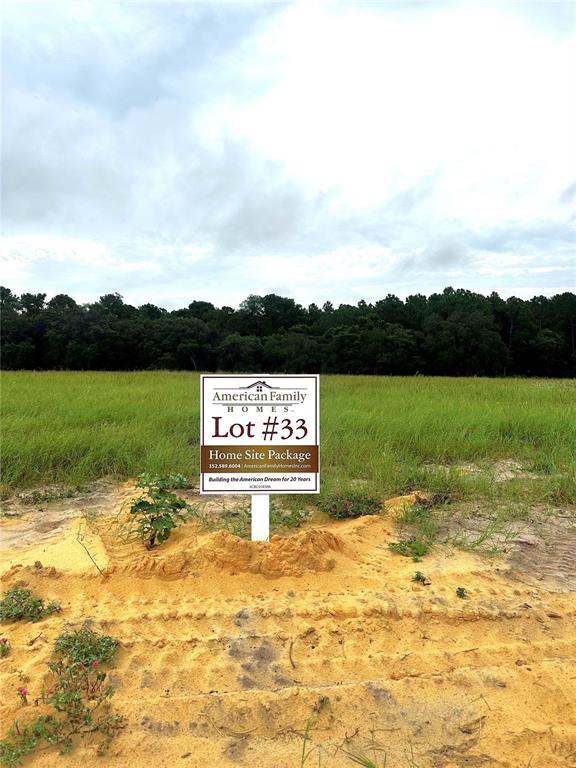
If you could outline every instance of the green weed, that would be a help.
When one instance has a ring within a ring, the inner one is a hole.
[[[227,509],[215,520],[211,524],[211,530],[225,530],[241,538],[249,538],[251,527],[251,515],[249,506],[244,505],[235,509]]]
[[[24,620],[33,622],[37,622],[42,618],[53,613],[62,611],[60,606],[57,602],[52,601],[45,605],[43,598],[33,595],[31,590],[20,587],[12,587],[4,596],[0,603],[0,620],[9,621],[15,621]]]
[[[67,632],[59,636],[55,643],[55,651],[66,659],[71,664],[90,664],[96,660],[107,663],[113,659],[119,647],[119,642],[108,636],[100,636],[88,628],[84,628],[76,631]]]
[[[414,562],[419,562],[430,550],[430,545],[424,541],[416,539],[402,539],[399,541],[388,545],[391,552],[407,557],[411,557]]]
[[[407,528],[414,537],[430,543],[436,539],[441,526],[438,509],[434,506],[421,503],[406,506],[403,513],[397,520],[397,526],[402,530]]]
[[[344,753],[352,762],[365,768],[386,768],[387,764],[387,753],[383,750],[378,750],[383,752],[382,762],[378,763],[376,759],[372,759],[363,754],[344,751]]]
[[[307,748],[308,743],[311,741],[310,732],[312,724],[312,717],[309,717],[306,724],[303,736],[302,744],[302,748],[300,762],[300,768],[304,768],[305,765],[308,759],[315,748]]]
[[[515,501],[513,502],[494,502],[487,513],[481,503],[448,508],[447,515],[453,527],[457,524],[458,530],[451,533],[447,540],[455,546],[465,549],[480,551],[486,555],[497,555],[505,552],[509,542],[518,535],[518,524],[528,522],[532,513],[531,508],[525,503]],[[553,514],[551,510],[539,509],[538,517],[542,522],[548,515]]]
[[[190,508],[186,501],[170,491],[174,484],[176,476],[172,475],[163,478],[147,474],[141,474],[136,486],[145,490],[130,506],[130,513],[136,520],[135,533],[142,542],[146,543],[148,549],[152,549],[156,544],[165,542],[179,522],[187,522],[190,518]],[[177,482],[181,481],[178,476]]]
[[[350,748],[344,749],[342,744],[349,744],[350,740],[358,735],[359,729],[357,729],[353,737],[346,737],[343,743],[336,749],[336,753],[341,752],[354,764],[366,768],[386,768],[388,764],[389,751],[375,741],[373,731],[369,745],[362,750]],[[302,742],[300,756],[300,768],[305,768],[313,753],[317,753],[319,768],[325,765],[329,765],[330,760],[326,763],[322,758],[323,753],[328,754],[326,748],[321,744],[309,746],[312,742],[311,733],[313,721],[313,714],[308,719],[302,737]],[[407,768],[418,768],[415,758],[413,744],[408,742],[409,749],[404,751],[402,765],[406,761]],[[319,708],[317,704],[312,710],[318,714]]]
[[[56,713],[42,714],[28,722],[15,721],[9,731],[7,737],[0,742],[0,764],[9,767],[21,765],[24,757],[42,746],[57,745],[63,755],[72,751],[76,738],[94,735],[101,738],[97,753],[102,754],[108,747],[112,739],[126,725],[123,717],[110,711],[109,700],[115,689],[106,683],[107,674],[101,667],[112,661],[118,647],[118,642],[107,636],[101,637],[89,630],[62,634],[56,641],[54,659],[48,663],[51,679],[48,689],[43,688],[35,703],[52,707]],[[21,686],[16,690],[25,706],[28,702],[29,690]]]

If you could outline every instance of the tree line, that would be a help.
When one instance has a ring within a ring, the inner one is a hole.
[[[566,292],[552,297],[537,296],[527,300],[512,297],[504,300],[495,292],[488,296],[450,287],[429,296],[417,294],[402,300],[390,294],[375,303],[302,305],[280,295],[248,296],[237,309],[194,300],[185,308],[169,311],[150,303],[135,307],[125,303],[118,293],[103,295],[97,302],[82,304],[62,293],[46,301],[46,293],[16,295],[3,286],[0,290],[3,368],[7,369],[124,370],[155,369],[258,372],[428,375],[489,376],[509,375],[567,377],[576,375],[576,294]]]

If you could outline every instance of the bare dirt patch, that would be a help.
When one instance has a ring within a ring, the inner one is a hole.
[[[451,768],[469,766],[559,768],[575,765],[576,713],[571,692],[576,671],[576,599],[566,579],[573,551],[569,522],[528,544],[526,531],[519,533],[508,558],[489,558],[439,545],[420,564],[391,553],[387,545],[397,537],[392,512],[418,500],[400,497],[387,505],[388,515],[308,524],[293,536],[262,543],[246,542],[226,532],[206,533],[193,523],[180,527],[163,546],[149,553],[139,542],[125,543],[113,535],[113,521],[134,492],[133,483],[116,487],[85,531],[84,543],[102,568],[100,575],[78,540],[79,525],[88,526],[77,507],[64,519],[56,501],[52,517],[1,521],[2,534],[26,525],[0,553],[4,589],[18,582],[63,605],[63,613],[34,624],[3,625],[1,634],[9,636],[13,651],[2,661],[3,696],[0,711],[4,732],[13,719],[34,715],[34,707],[21,707],[14,690],[24,683],[36,695],[53,641],[63,628],[87,625],[120,639],[121,646],[114,674],[114,705],[130,722],[104,759],[109,768],[218,765],[298,768],[305,724],[312,717],[311,746],[317,746],[322,768],[352,766],[344,751],[382,757],[386,749],[389,766],[417,765],[421,768]],[[94,768],[103,764],[86,743],[62,759],[50,751],[36,753],[27,763],[32,768],[52,768],[55,761]],[[428,586],[412,581],[416,568],[426,573]],[[467,599],[455,596],[459,586],[466,587]]]
[[[519,575],[539,580],[547,579],[567,589],[576,591],[576,512],[563,514],[559,510],[555,515],[550,517],[538,527],[538,531],[529,530],[511,540],[512,550],[509,560],[510,565]]]

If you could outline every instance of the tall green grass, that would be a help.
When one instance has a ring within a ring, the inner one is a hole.
[[[576,502],[576,382],[563,380],[490,379],[322,376],[321,383],[321,476],[324,493],[354,488],[373,494],[390,495],[424,487],[453,495],[565,502]],[[121,478],[147,471],[160,474],[178,472],[195,479],[199,463],[199,383],[197,374],[174,372],[99,373],[61,372],[7,372],[2,375],[2,480],[8,489],[56,483],[81,484],[105,475]],[[494,462],[512,457],[539,477],[494,483]],[[452,467],[465,463],[479,464],[483,472],[464,476]]]

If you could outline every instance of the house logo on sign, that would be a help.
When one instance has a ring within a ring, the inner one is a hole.
[[[243,388],[244,389],[251,389],[256,388],[257,393],[258,392],[262,392],[263,391],[263,387],[267,387],[269,390],[278,389],[277,387],[272,387],[265,382],[263,381],[258,381],[248,386]]]

